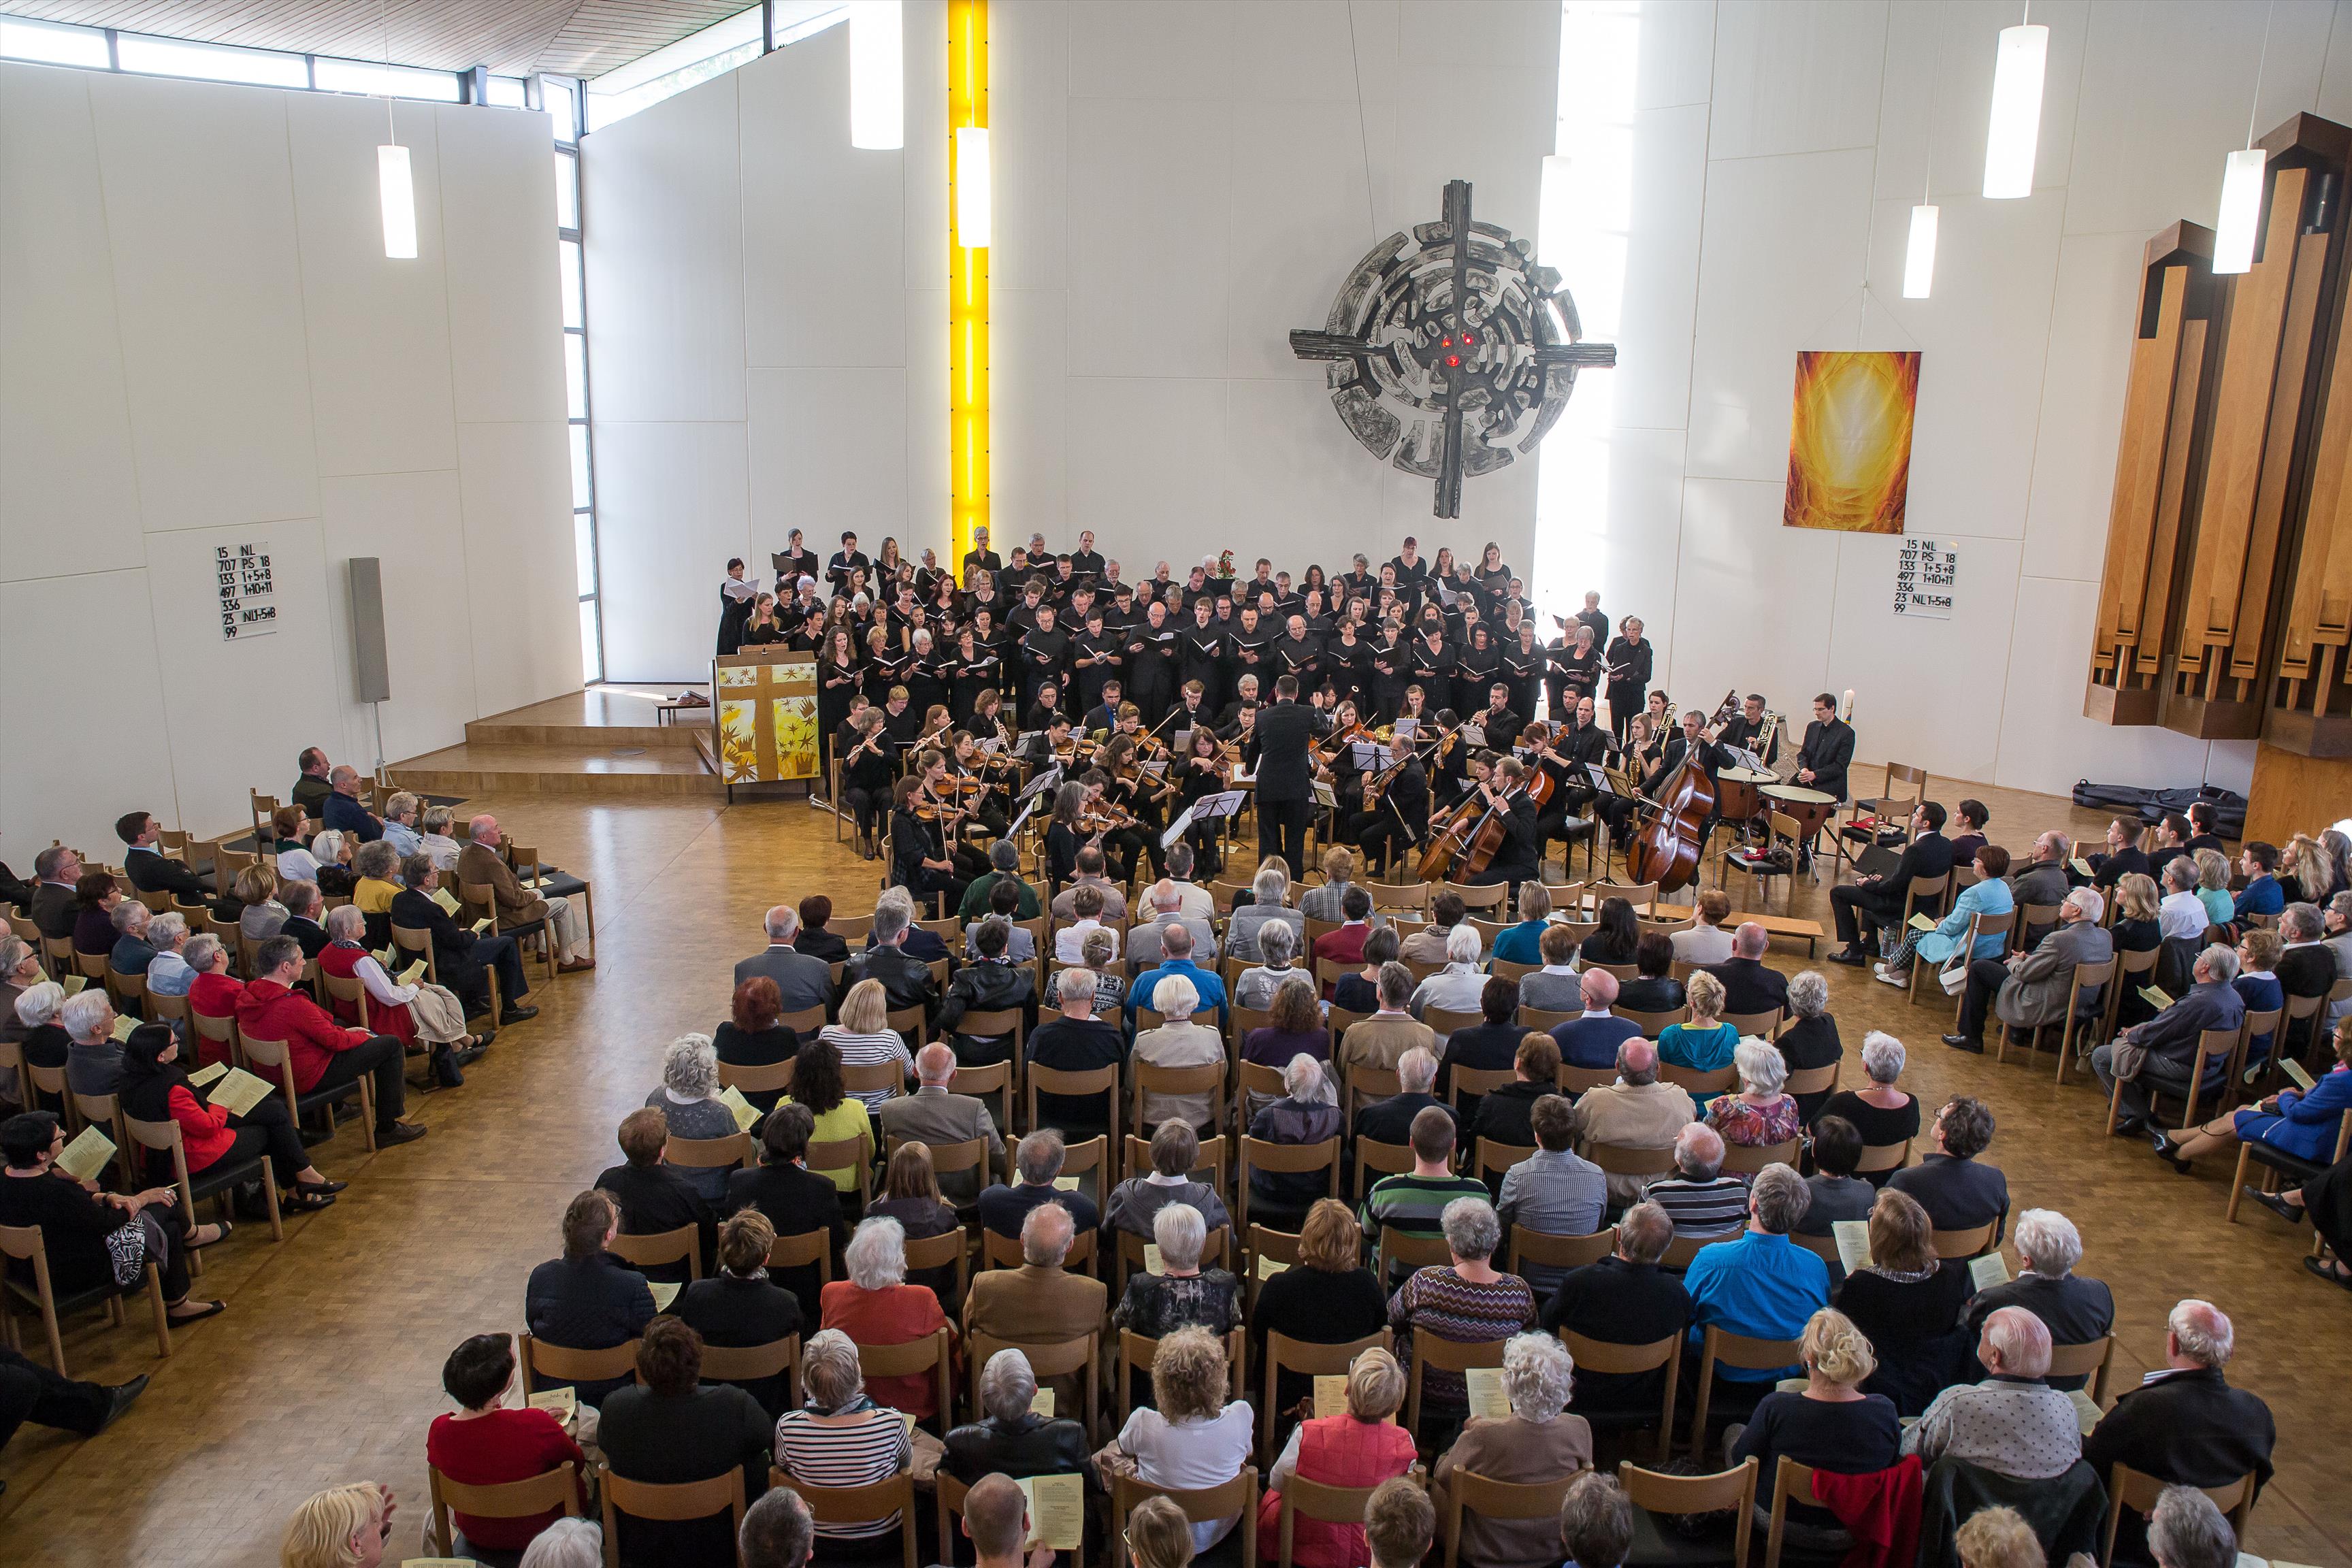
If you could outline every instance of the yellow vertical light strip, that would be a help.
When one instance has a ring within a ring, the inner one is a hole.
[[[954,224],[958,180],[956,131],[988,126],[987,0],[948,0],[949,268],[952,567],[972,548],[974,530],[989,523],[990,380],[988,349],[988,249],[964,247]]]

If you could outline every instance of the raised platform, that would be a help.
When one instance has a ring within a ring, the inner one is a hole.
[[[657,708],[672,693],[598,687],[471,721],[464,743],[390,764],[393,780],[403,788],[460,795],[519,792],[617,797],[724,795],[711,754],[708,710],[678,715],[682,722],[658,723]]]

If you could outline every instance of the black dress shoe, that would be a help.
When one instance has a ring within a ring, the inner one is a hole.
[[[498,1021],[500,1027],[514,1026],[537,1016],[541,1010],[532,1005],[518,1005],[506,1008],[500,1014]]]
[[[1947,1047],[1968,1053],[1981,1055],[1984,1049],[1981,1040],[1974,1037],[1963,1034],[1947,1034],[1942,1037],[1942,1041]]]
[[[2152,1142],[2157,1155],[2173,1167],[2178,1173],[2185,1174],[2191,1173],[2192,1163],[2179,1153],[2179,1146],[2168,1132],[2160,1130],[2152,1134]]]
[[[2289,1204],[2279,1194],[2264,1192],[2250,1184],[2242,1188],[2244,1194],[2291,1224],[2299,1224],[2305,1216],[2305,1206]]]
[[[2112,1135],[2121,1137],[2138,1137],[2147,1131],[2147,1123],[2144,1118],[2133,1116],[2118,1120]]]
[[[451,1058],[454,1066],[460,1069],[472,1065],[484,1056],[484,1047],[475,1046],[453,1048]]]
[[[1858,948],[1847,947],[1826,955],[1827,962],[1848,966],[1860,966],[1868,962],[1868,955]]]
[[[124,1413],[147,1388],[149,1378],[142,1374],[126,1383],[108,1388],[109,1404],[94,1432],[102,1431]]]
[[[425,1137],[429,1130],[425,1126],[402,1121],[394,1123],[391,1127],[376,1130],[375,1140],[379,1148],[409,1142]]]

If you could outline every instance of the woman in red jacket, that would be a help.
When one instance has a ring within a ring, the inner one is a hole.
[[[1262,1560],[1279,1558],[1282,1487],[1294,1476],[1326,1486],[1367,1489],[1411,1470],[1416,1460],[1414,1437],[1390,1419],[1403,1403],[1406,1377],[1392,1353],[1374,1346],[1358,1354],[1348,1371],[1346,1414],[1307,1419],[1296,1427],[1272,1470],[1260,1506],[1257,1537]],[[1300,1568],[1358,1568],[1371,1561],[1363,1525],[1317,1521],[1302,1516],[1294,1517],[1293,1562]]]
[[[150,1024],[135,1029],[125,1045],[118,1102],[128,1117],[139,1121],[179,1124],[190,1176],[198,1175],[223,1161],[240,1162],[266,1152],[282,1192],[281,1207],[302,1213],[330,1206],[346,1184],[329,1181],[310,1162],[282,1099],[273,1094],[241,1117],[202,1100],[179,1067],[180,1046],[172,1030]],[[168,1154],[149,1151],[151,1174],[166,1184],[173,1179]]]
[[[555,1414],[537,1407],[503,1407],[501,1401],[512,1385],[517,1361],[509,1334],[477,1334],[461,1343],[444,1364],[443,1387],[460,1406],[458,1413],[436,1415],[428,1430],[427,1458],[435,1471],[461,1485],[485,1487],[530,1479],[571,1463],[583,1513],[588,1501],[579,1480],[588,1467],[582,1449]],[[527,1517],[477,1518],[452,1510],[452,1525],[463,1536],[463,1551],[520,1552],[560,1515],[555,1510]]]
[[[220,937],[205,932],[190,939],[182,955],[195,973],[188,995],[191,1011],[214,1019],[234,1019],[244,984],[229,974],[229,949]],[[226,1041],[200,1040],[197,1054],[201,1067],[229,1063]]]

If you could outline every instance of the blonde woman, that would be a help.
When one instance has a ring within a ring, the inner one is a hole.
[[[1443,1513],[1449,1478],[1457,1469],[1509,1484],[1550,1484],[1592,1468],[1592,1436],[1585,1419],[1567,1412],[1574,1365],[1563,1343],[1549,1334],[1527,1333],[1511,1337],[1503,1354],[1502,1381],[1511,1409],[1507,1418],[1472,1417],[1450,1449],[1439,1458],[1433,1478],[1433,1500]],[[1551,1519],[1493,1521],[1473,1511],[1465,1514],[1462,1544],[1463,1559],[1488,1568],[1553,1568],[1559,1562],[1557,1521]]]
[[[315,1494],[299,1506],[289,1519],[280,1545],[280,1568],[374,1568],[383,1562],[396,1505],[393,1490],[375,1483],[354,1483]]]
[[[1762,1475],[1775,1474],[1781,1455],[1813,1468],[1848,1475],[1868,1474],[1892,1467],[1898,1458],[1901,1430],[1895,1405],[1883,1395],[1863,1394],[1859,1388],[1877,1369],[1872,1343],[1843,1312],[1826,1307],[1812,1314],[1799,1342],[1807,1386],[1801,1392],[1772,1392],[1759,1403],[1748,1424],[1726,1433],[1731,1464],[1755,1457]],[[1791,1500],[1787,1509],[1786,1539],[1810,1552],[1843,1552],[1853,1541],[1827,1509]],[[1759,1529],[1769,1525],[1770,1489],[1761,1488],[1753,1506]]]
[[[824,1026],[817,1038],[835,1046],[844,1068],[895,1064],[903,1078],[913,1073],[913,1060],[903,1037],[887,1026],[888,1001],[882,981],[869,977],[851,985],[839,1008],[839,1023]],[[894,1096],[894,1089],[854,1090],[851,1097],[871,1110]]]
[[[2323,906],[2336,889],[2334,858],[2318,839],[2299,833],[2292,837],[2282,853],[2278,874],[2283,897],[2287,903],[2306,902]]]
[[[1740,1037],[1737,1027],[1721,1020],[1727,994],[1720,980],[1705,969],[1693,972],[1685,984],[1689,1020],[1667,1025],[1660,1035],[1657,1049],[1660,1062],[1700,1072],[1713,1072],[1733,1066]],[[1695,1092],[1694,1104],[1703,1115],[1706,1103]]]
[[[240,931],[247,941],[257,942],[275,935],[289,916],[289,911],[276,897],[280,879],[269,865],[257,862],[240,870],[232,885],[232,894],[241,906]]]
[[[2235,900],[2230,890],[2231,869],[2229,860],[2221,851],[2208,848],[2195,851],[2194,861],[2198,878],[2197,897],[2205,907],[2210,925],[2228,926],[2235,918]]]
[[[1249,1460],[1254,1444],[1255,1412],[1244,1400],[1228,1400],[1229,1373],[1223,1341],[1202,1328],[1184,1328],[1160,1340],[1150,1369],[1153,1405],[1135,1409],[1113,1445],[1097,1456],[1097,1467],[1171,1489],[1197,1489],[1219,1486],[1234,1479]],[[1212,1549],[1230,1532],[1240,1516],[1192,1524],[1191,1532],[1195,1553]]]
[[[2012,1509],[1998,1507],[1979,1510],[1960,1524],[1954,1536],[1954,1547],[1963,1568],[2045,1568],[2046,1554],[2032,1527]]]
[[[1194,1531],[1180,1506],[1166,1497],[1152,1496],[1143,1500],[1126,1518],[1124,1534],[1129,1554],[1137,1568],[1186,1568],[1194,1556]]]
[[[1345,1413],[1309,1419],[1295,1427],[1270,1473],[1259,1506],[1257,1537],[1262,1559],[1272,1561],[1280,1555],[1282,1490],[1294,1477],[1324,1486],[1369,1489],[1410,1471],[1417,1459],[1413,1436],[1391,1420],[1403,1402],[1407,1380],[1394,1355],[1374,1346],[1359,1352],[1348,1368]],[[1293,1563],[1303,1568],[1352,1568],[1370,1560],[1363,1524],[1340,1524],[1295,1517]]]

